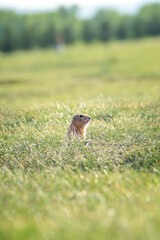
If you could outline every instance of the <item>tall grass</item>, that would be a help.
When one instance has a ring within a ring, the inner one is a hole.
[[[45,50],[35,50],[28,52],[16,52],[12,54],[1,55],[0,72],[0,99],[1,103],[0,114],[0,232],[0,239],[119,239],[159,239],[160,210],[159,206],[160,194],[159,174],[160,170],[160,100],[159,96],[160,84],[159,52],[160,48],[159,39],[145,39],[145,40],[126,42],[116,42],[107,44],[77,45],[67,48],[63,54],[58,54],[51,49]],[[92,119],[87,130],[87,140],[78,139],[68,140],[67,131],[73,115],[79,113],[88,113]]]

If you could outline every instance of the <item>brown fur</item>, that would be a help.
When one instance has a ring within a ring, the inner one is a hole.
[[[77,136],[84,137],[85,139],[86,133],[86,129],[89,122],[91,118],[89,116],[82,114],[78,115],[75,115],[72,120],[70,127],[69,125],[68,136],[71,137],[71,135],[73,136]]]

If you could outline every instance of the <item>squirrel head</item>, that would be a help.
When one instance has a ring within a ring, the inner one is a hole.
[[[91,117],[84,114],[79,114],[81,115],[75,115],[72,120],[72,124],[77,128],[83,128],[88,124],[91,119]]]

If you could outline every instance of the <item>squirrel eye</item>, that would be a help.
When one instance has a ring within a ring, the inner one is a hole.
[[[80,118],[83,118],[83,115],[80,115]]]

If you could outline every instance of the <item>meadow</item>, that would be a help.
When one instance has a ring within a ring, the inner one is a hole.
[[[87,45],[80,43],[66,47],[64,52],[58,53],[53,49],[21,51],[5,54],[0,53],[0,239],[4,240],[41,239],[69,240],[94,239],[102,240],[109,239],[127,239],[158,240],[160,235],[160,131],[160,38],[149,38],[134,41],[110,42],[106,44],[98,43]],[[67,131],[73,115],[86,112],[92,119],[87,130],[87,140],[79,139],[68,140]]]

